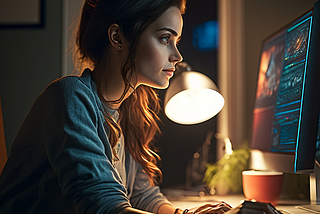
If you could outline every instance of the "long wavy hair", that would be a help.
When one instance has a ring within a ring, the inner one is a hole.
[[[98,88],[98,94],[103,103],[109,102],[118,103],[122,101],[119,111],[119,122],[114,121],[108,113],[105,114],[106,121],[110,128],[109,138],[111,146],[114,147],[122,133],[124,136],[126,149],[128,149],[135,160],[142,166],[150,181],[151,186],[157,184],[162,181],[162,174],[157,165],[160,158],[153,149],[152,143],[155,135],[160,132],[158,125],[160,120],[157,115],[160,109],[158,94],[153,89],[148,86],[140,85],[136,89],[126,100],[123,100],[130,87],[129,83],[135,71],[135,65],[136,51],[140,41],[139,39],[141,35],[147,27],[164,13],[169,7],[174,6],[180,9],[182,15],[185,11],[186,0],[86,0],[83,6],[79,28],[77,35],[76,42],[80,56],[80,61],[92,63],[94,67],[101,63],[106,49],[110,43],[107,36],[110,25],[114,23],[118,24],[126,38],[130,41],[130,53],[127,59],[122,65],[122,77],[126,85],[123,94],[118,100],[112,101],[108,101],[104,100]]]

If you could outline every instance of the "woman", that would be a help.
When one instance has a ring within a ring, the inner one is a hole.
[[[161,89],[167,87],[174,72],[175,64],[183,60],[176,45],[180,38],[182,29],[182,16],[185,6],[184,0],[129,0],[125,1],[115,0],[87,0],[84,4],[77,39],[78,50],[82,65],[90,64],[93,70],[85,69],[81,76],[68,76],[51,83],[35,102],[20,130],[12,146],[9,159],[0,178],[0,213],[149,213],[184,213],[188,211],[173,207],[161,193],[155,184],[161,181],[161,172],[157,166],[158,156],[151,148],[152,139],[159,130],[157,125],[159,105],[158,97],[151,87]],[[195,209],[198,213],[222,212],[230,209],[228,205],[208,204]]]

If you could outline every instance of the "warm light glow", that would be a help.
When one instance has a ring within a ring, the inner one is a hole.
[[[224,99],[214,82],[208,77],[200,72],[192,71],[190,66],[187,63],[183,62],[176,65],[178,73],[170,82],[170,85],[167,90],[164,99],[164,111],[168,118],[177,123],[182,124],[195,124],[203,122],[211,118],[220,112],[220,111],[224,105]]]
[[[262,152],[258,150],[255,150],[251,152],[251,166],[252,164],[251,168],[255,168],[255,166],[262,167],[260,166],[264,167],[262,169],[266,168],[267,166],[267,164],[264,157]],[[253,163],[252,160],[255,160]]]
[[[242,174],[245,175],[253,175],[258,176],[256,175],[263,176],[270,176],[279,175],[283,175],[283,172],[271,171],[262,171],[250,170],[246,170],[248,171],[243,171]]]
[[[226,138],[225,141],[225,151],[227,155],[231,155],[233,152],[232,148],[232,144],[229,138]]]
[[[214,90],[210,89],[203,89],[200,88],[196,89],[191,89],[182,91],[178,93],[170,99],[165,107],[166,116],[175,122],[183,124],[193,124],[202,122],[207,120],[211,118],[220,112],[220,111],[224,105],[224,99],[220,93]],[[194,79],[193,83],[197,82]]]

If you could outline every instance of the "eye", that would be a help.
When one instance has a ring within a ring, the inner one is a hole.
[[[169,35],[161,37],[161,43],[167,45],[169,42],[170,36]]]

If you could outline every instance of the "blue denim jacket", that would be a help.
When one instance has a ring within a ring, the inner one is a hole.
[[[159,187],[150,187],[149,181],[141,167],[124,148],[123,137],[118,143],[115,148],[121,161],[113,162],[112,151],[106,134],[108,127],[104,126],[105,122],[102,112],[102,105],[97,95],[96,86],[91,76],[91,70],[85,70],[81,76],[70,76],[59,79],[50,84],[34,103],[28,115],[14,140],[7,163],[0,177],[0,213],[87,213],[118,213],[126,207],[130,206],[147,211],[156,212],[161,205],[169,202],[160,192]]]

